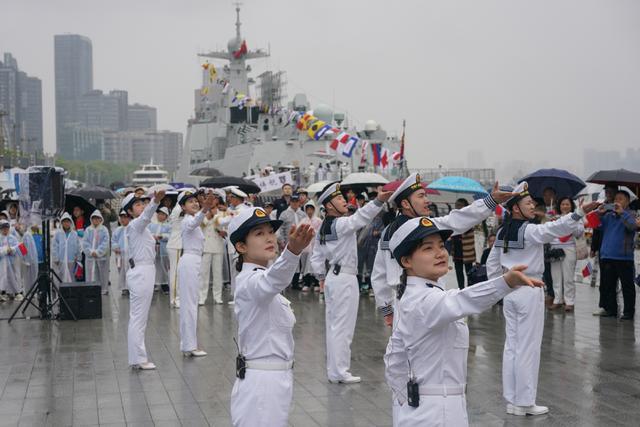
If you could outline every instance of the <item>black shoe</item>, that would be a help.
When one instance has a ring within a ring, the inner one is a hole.
[[[634,316],[633,315],[625,314],[619,319],[622,320],[633,320],[634,318]]]
[[[599,317],[617,317],[617,314],[615,313],[607,312],[603,314]]]

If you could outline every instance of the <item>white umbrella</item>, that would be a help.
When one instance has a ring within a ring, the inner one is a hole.
[[[350,174],[341,181],[341,185],[345,186],[352,185],[363,185],[367,186],[382,185],[389,183],[389,180],[380,175],[376,173],[360,172]]]
[[[164,191],[166,192],[175,190],[176,189],[172,186],[168,184],[157,184],[149,188],[149,193],[160,191]]]
[[[317,193],[323,190],[328,184],[332,182],[333,181],[320,181],[313,184],[312,184],[306,188],[306,190],[309,194],[316,193]]]

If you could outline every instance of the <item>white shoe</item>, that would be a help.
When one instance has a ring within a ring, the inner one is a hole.
[[[135,370],[154,370],[156,369],[156,365],[154,363],[150,362],[146,362],[140,364],[134,365],[131,367]]]
[[[180,304],[179,302],[175,302],[174,304],[174,308],[178,309],[180,308]]]
[[[24,298],[23,294],[21,293],[19,293],[15,295],[15,300],[18,301],[22,301]]]
[[[514,406],[510,403],[508,403],[506,407],[506,413],[510,415],[513,415],[514,411]]]
[[[221,300],[214,300],[214,304],[221,305],[219,304],[223,304],[223,301]]]
[[[204,306],[205,304],[205,302],[204,301],[200,301],[198,305],[200,306]]]
[[[197,350],[187,351],[183,351],[183,356],[186,357],[202,357],[207,356],[207,352],[203,351],[205,350],[195,349]]]
[[[235,303],[235,301],[233,300],[229,301],[228,300],[228,305],[234,305]]]
[[[607,314],[607,312],[606,310],[602,308],[599,308],[591,314],[594,316],[602,316]]]
[[[308,292],[309,290],[309,286],[303,286],[302,291],[303,292]]]
[[[108,292],[110,291],[106,290],[102,292],[102,295],[107,295],[110,293]]]
[[[8,301],[8,296],[5,294],[0,294],[0,302],[4,302]]]
[[[513,412],[511,413],[516,416],[536,415],[540,415],[545,414],[549,412],[549,408],[545,406],[539,406],[534,404],[530,406],[517,406],[513,405],[512,408]],[[507,407],[507,412],[509,409]]]
[[[342,384],[351,384],[360,383],[361,381],[361,377],[355,376],[348,374],[345,378],[338,380],[329,380],[330,383],[337,384],[335,383]]]

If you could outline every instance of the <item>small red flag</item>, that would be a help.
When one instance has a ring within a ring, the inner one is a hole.
[[[26,245],[23,244],[25,243],[20,243],[18,246],[18,248],[22,256],[26,256],[28,252]]]

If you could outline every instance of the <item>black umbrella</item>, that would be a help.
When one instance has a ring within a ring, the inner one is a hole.
[[[519,183],[525,181],[529,184],[529,192],[535,197],[540,199],[543,195],[544,188],[552,188],[558,197],[569,197],[574,198],[586,185],[580,178],[565,170],[564,169],[540,169],[526,176],[518,181]]]
[[[91,203],[86,199],[80,196],[73,194],[65,194],[65,211],[72,215],[74,207],[78,206],[83,209],[84,213],[85,220],[85,224],[88,224],[90,221],[90,215],[98,208]]]
[[[603,170],[593,173],[587,180],[587,182],[595,183],[605,185],[609,184],[616,185],[624,185],[635,191],[636,195],[640,195],[640,173],[631,171],[624,169],[619,169],[615,170]]]
[[[224,175],[218,170],[218,169],[206,167],[201,167],[203,168],[198,168],[194,170],[189,174],[192,176],[215,177],[220,177]]]
[[[225,176],[221,176],[219,177],[215,177],[209,178],[201,182],[200,185],[204,187],[218,188],[222,188],[230,186],[237,186],[241,190],[246,193],[251,194],[256,194],[260,193],[260,187],[253,182],[239,177]]]
[[[88,186],[82,188],[71,190],[70,194],[76,195],[82,197],[86,199],[102,199],[100,200],[109,199],[113,199],[117,197],[114,192],[107,188],[99,186]]]

